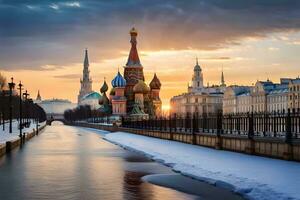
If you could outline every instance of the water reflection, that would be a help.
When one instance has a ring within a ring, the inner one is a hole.
[[[195,197],[169,189],[142,182],[141,177],[148,174],[153,174],[163,172],[170,172],[169,169],[154,162],[144,157],[134,153],[126,151],[101,139],[99,135],[92,132],[86,129],[65,126],[55,122],[51,127],[47,127],[44,132],[30,141],[22,148],[11,153],[11,154],[0,159],[0,199],[10,200],[13,199],[31,200],[40,199],[62,200],[75,199],[108,199],[112,200],[125,199],[189,199],[194,199]]]

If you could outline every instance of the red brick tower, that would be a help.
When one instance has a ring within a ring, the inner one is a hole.
[[[126,81],[125,94],[125,95],[127,99],[127,113],[128,113],[132,110],[134,103],[134,97],[133,88],[136,83],[138,83],[138,80],[142,80],[144,81],[143,67],[140,62],[137,49],[137,41],[136,39],[138,34],[136,29],[132,28],[130,31],[131,41],[130,39],[131,45],[131,47],[127,63],[125,67],[124,68],[124,77]]]

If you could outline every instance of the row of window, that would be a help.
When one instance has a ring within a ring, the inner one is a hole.
[[[297,86],[295,85],[293,86],[291,86],[290,89],[291,93],[292,91],[296,92],[300,92],[300,87],[298,84]]]

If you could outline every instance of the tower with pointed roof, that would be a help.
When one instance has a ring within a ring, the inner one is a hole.
[[[226,87],[226,85],[224,75],[223,70],[222,68],[221,78],[221,82],[220,86],[222,87]]]
[[[124,66],[124,77],[126,81],[125,94],[125,95],[127,99],[127,110],[129,113],[132,109],[134,104],[134,95],[133,88],[138,82],[140,80],[144,81],[143,66],[142,66],[138,55],[137,46],[137,37],[138,33],[136,29],[132,28],[130,31],[131,41],[130,39],[131,47],[126,66]]]
[[[161,87],[161,83],[156,74],[155,72],[154,76],[149,85],[150,87],[150,96],[152,100],[154,109],[154,112],[155,116],[159,116],[161,115],[162,107],[162,102],[159,95]]]
[[[38,93],[37,96],[36,101],[42,101],[41,94],[40,96],[40,91],[38,89]]]
[[[38,89],[38,93],[36,98],[35,103],[41,103],[42,101],[41,94],[40,96],[40,91]]]
[[[198,58],[196,58],[196,64],[194,68],[194,73],[192,79],[192,90],[195,91],[200,91],[203,87],[203,75],[202,70],[198,62]]]
[[[88,55],[88,51],[89,50],[85,49],[85,54],[83,66],[83,75],[82,79],[80,79],[81,86],[78,97],[78,103],[80,103],[81,99],[86,95],[92,92],[92,79],[90,78],[89,63]]]

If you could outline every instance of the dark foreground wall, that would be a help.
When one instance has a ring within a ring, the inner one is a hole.
[[[252,140],[242,136],[232,136],[224,135],[218,136],[215,134],[203,134],[205,133],[196,134],[176,133],[160,131],[143,130],[139,129],[126,128],[114,126],[101,125],[82,123],[65,123],[71,125],[92,128],[104,130],[113,132],[120,131],[132,133],[152,137],[176,141],[186,143],[208,147],[217,149],[222,150],[226,150],[244,153],[249,154],[269,157],[288,160],[300,161],[300,142],[295,142],[291,144],[287,144],[281,139],[257,138],[252,139]]]

